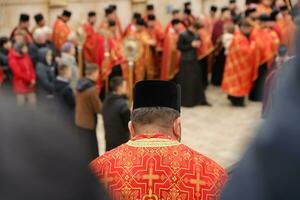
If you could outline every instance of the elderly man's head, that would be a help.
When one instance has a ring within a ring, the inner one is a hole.
[[[47,40],[47,35],[44,29],[43,28],[39,28],[35,30],[33,34],[33,38],[36,43],[41,44],[45,44]]]
[[[136,84],[134,91],[134,99],[133,110],[129,124],[129,129],[132,137],[141,134],[164,134],[174,139],[180,140],[181,138],[180,108],[180,99],[181,99],[179,86],[171,82],[165,81],[141,81]]]

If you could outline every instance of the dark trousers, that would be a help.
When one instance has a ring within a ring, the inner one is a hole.
[[[249,98],[252,101],[262,101],[263,99],[263,94],[265,82],[267,75],[268,72],[268,68],[267,63],[265,63],[261,65],[258,70],[258,76],[256,80],[253,85],[253,87],[250,93]]]
[[[206,89],[208,85],[208,56],[205,57],[200,60],[198,60],[199,66],[200,64],[202,79],[202,81],[204,89]]]
[[[230,96],[229,94],[228,98],[233,106],[240,107],[244,107],[245,105],[245,97],[238,97]]]
[[[91,130],[87,129],[79,128],[80,132],[79,138],[81,142],[84,146],[88,160],[88,162],[90,162],[97,158],[99,156],[98,145],[96,134],[96,130]]]

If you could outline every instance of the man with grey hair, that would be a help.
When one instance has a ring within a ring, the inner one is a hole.
[[[46,38],[46,34],[44,30],[41,28],[36,28],[33,34],[33,43],[29,45],[29,54],[31,58],[34,65],[35,67],[37,63],[39,61],[39,57],[38,52],[41,48],[47,48]]]
[[[134,97],[133,110],[129,124],[131,139],[126,143],[112,150],[93,161],[90,165],[97,178],[102,181],[110,193],[112,199],[199,199],[204,200],[208,199],[212,200],[217,199],[221,190],[227,179],[227,175],[223,168],[210,159],[186,146],[180,143],[181,137],[180,102],[180,87],[171,82],[151,80],[153,81],[142,81],[137,83],[134,90]]]

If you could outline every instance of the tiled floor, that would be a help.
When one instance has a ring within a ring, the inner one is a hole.
[[[207,93],[208,99],[213,105],[213,107],[206,107],[184,108],[182,110],[182,122],[183,126],[182,137],[182,142],[192,148],[213,159],[224,167],[229,167],[237,161],[249,142],[255,135],[255,129],[259,126],[261,109],[261,103],[257,103],[247,102],[247,108],[234,108],[230,106],[225,94],[221,92],[219,88],[213,87],[209,87]],[[103,130],[100,116],[98,132],[98,137],[101,153],[103,153]]]

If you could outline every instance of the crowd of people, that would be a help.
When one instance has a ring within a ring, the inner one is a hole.
[[[71,19],[73,12],[65,10],[57,18],[52,29],[48,26],[42,13],[34,15],[36,25],[30,30],[30,16],[24,13],[20,15],[19,23],[9,37],[0,37],[0,92],[10,99],[15,96],[21,117],[25,107],[33,110],[46,109],[50,119],[48,124],[35,125],[24,130],[29,132],[55,128],[48,125],[53,122],[71,132],[82,144],[86,158],[94,175],[100,180],[112,199],[218,199],[228,178],[226,170],[210,159],[180,143],[181,137],[180,107],[211,106],[206,97],[206,89],[211,84],[222,89],[233,106],[242,107],[246,106],[246,96],[252,101],[264,101],[263,111],[265,117],[273,109],[273,91],[282,68],[295,54],[296,25],[300,19],[298,3],[292,10],[284,1],[261,0],[258,4],[248,3],[243,11],[239,9],[235,0],[230,0],[228,6],[220,8],[212,5],[209,12],[197,17],[193,15],[191,2],[184,3],[183,11],[175,9],[171,12],[172,18],[165,27],[156,16],[154,4],[147,4],[144,15],[134,12],[131,23],[124,30],[117,14],[117,5],[109,5],[105,10],[104,19],[97,26],[97,14],[93,11],[88,12],[87,21],[80,28],[83,32],[71,29],[68,23]],[[128,59],[123,51],[123,41],[129,38],[134,39],[140,46],[138,56],[133,65],[133,102],[129,102],[129,68]],[[97,117],[101,112],[103,118],[107,153],[99,157],[96,133]],[[86,181],[94,187],[94,183],[89,175],[85,174]],[[18,120],[16,128],[20,131],[23,126]],[[224,197],[232,195],[229,186]],[[81,160],[79,165],[88,165]],[[9,126],[10,122],[5,124],[3,119],[3,126]],[[98,196],[92,191],[88,191],[93,195]],[[34,119],[38,122],[40,115]]]

